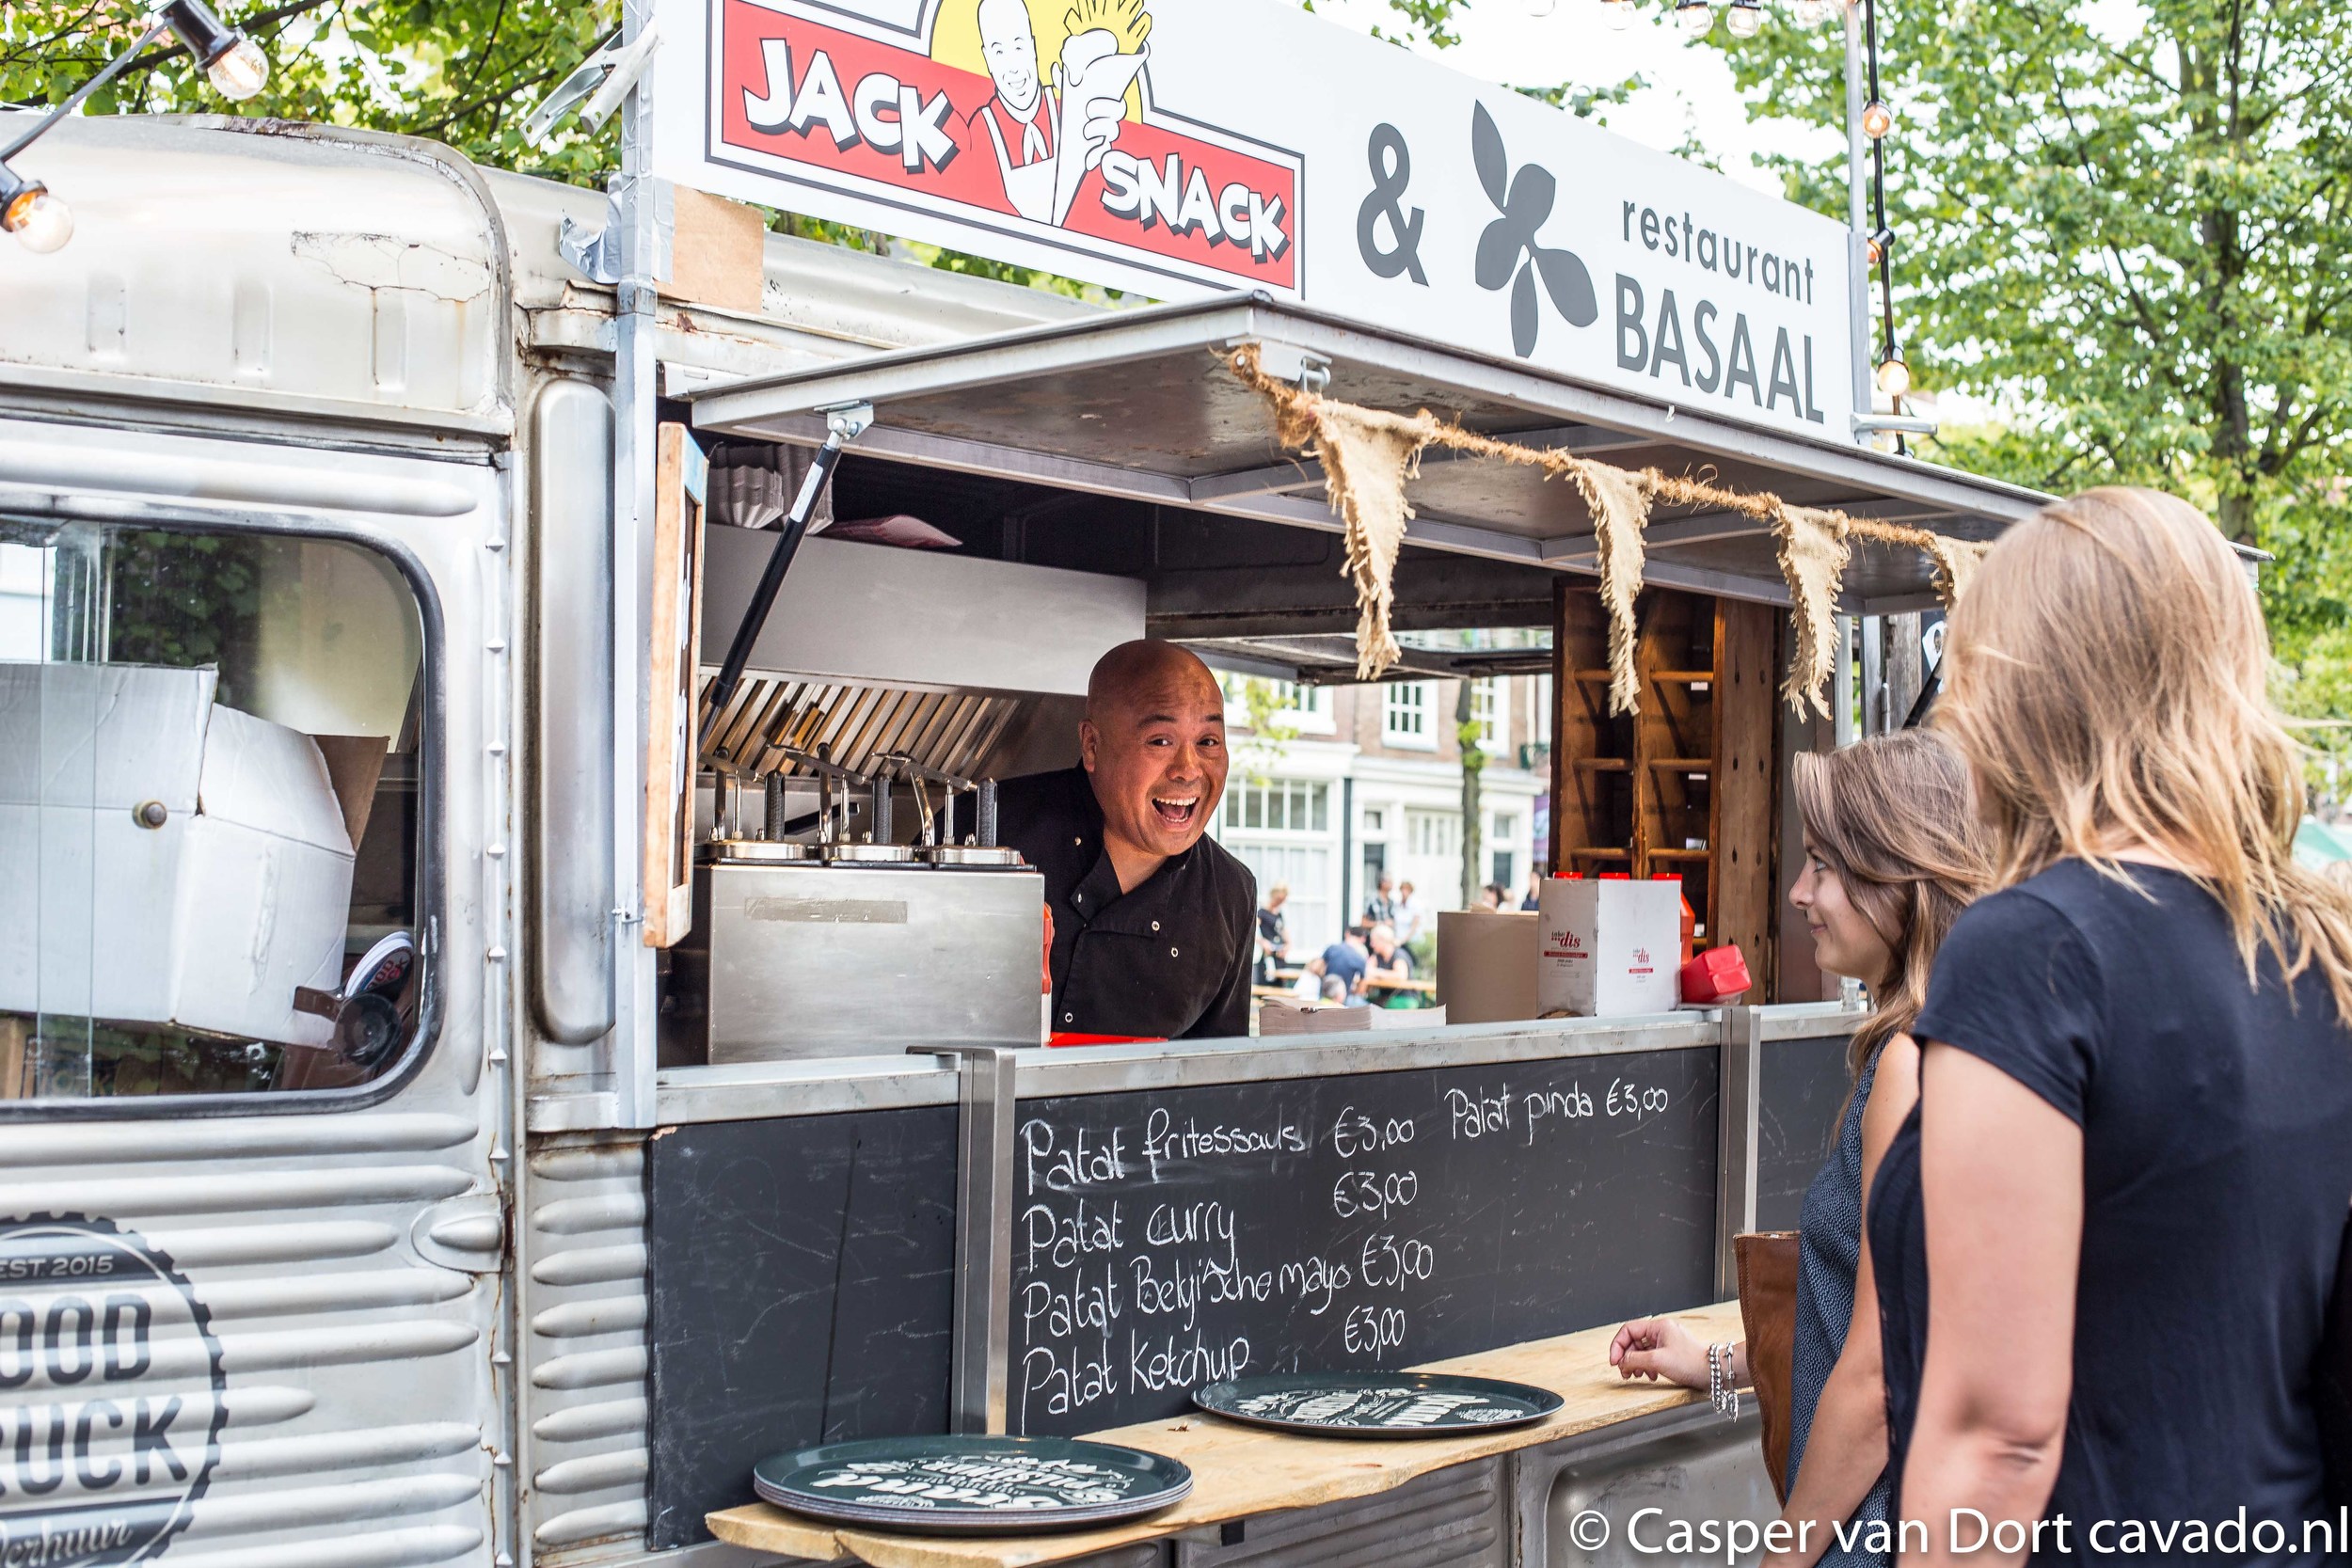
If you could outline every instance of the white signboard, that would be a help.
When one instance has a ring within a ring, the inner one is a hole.
[[[1255,288],[1315,309],[1760,424],[1846,438],[1851,396],[1848,236],[1837,223],[1274,0],[662,0],[655,96],[656,171],[693,186],[1168,299]]]

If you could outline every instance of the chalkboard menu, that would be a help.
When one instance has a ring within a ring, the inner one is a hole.
[[[678,1126],[657,1133],[646,1146],[651,1424],[647,1544],[660,1550],[707,1540],[705,1513],[754,1500],[753,1465],[778,1450],[848,1439],[946,1432],[952,1334],[957,1116],[952,1106]]]
[[[1850,1037],[1842,1032],[1833,1037],[1765,1042],[1759,1071],[1759,1095],[1756,1227],[1764,1230],[1797,1229],[1804,1192],[1833,1146],[1849,1087],[1845,1058]]]
[[[1058,1435],[1178,1414],[1197,1386],[1249,1373],[1399,1367],[1705,1302],[1712,1297],[1718,1058],[1709,1049],[1023,1101],[1017,1116],[1009,1430]]]

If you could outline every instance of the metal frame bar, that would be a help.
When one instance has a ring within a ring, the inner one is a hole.
[[[1760,1111],[1760,1077],[1764,1008],[1736,1006],[1724,1009],[1720,1041],[1718,1171],[1715,1249],[1717,1299],[1727,1299],[1738,1292],[1734,1236],[1755,1228]]]
[[[912,1049],[911,1054],[953,1057],[959,1071],[959,1130],[956,1262],[949,1415],[951,1432],[999,1435],[1006,1431],[1009,1396],[1016,1052],[998,1046],[951,1046]]]
[[[733,384],[695,397],[697,427],[754,437],[812,440],[790,428],[794,418],[832,404],[861,399],[872,403],[886,426],[893,399],[981,388],[1168,354],[1265,340],[1295,343],[1334,363],[1366,365],[1415,376],[1560,419],[1564,423],[1747,461],[1879,493],[1994,518],[2021,517],[2043,501],[2030,491],[1854,447],[1841,436],[1812,438],[1734,424],[1705,414],[1476,356],[1417,339],[1368,329],[1257,296],[1222,297],[863,358],[850,363]],[[1190,482],[1095,464],[1079,467],[1125,476],[1116,492],[1152,500],[1180,499],[1146,490],[1180,489],[1191,504]]]

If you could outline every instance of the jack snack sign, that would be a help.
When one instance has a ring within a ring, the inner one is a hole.
[[[661,0],[654,92],[655,171],[702,189],[1169,300],[1249,289],[1353,321],[1615,387],[1695,411],[1846,441],[1852,398],[1850,240],[1840,224],[1275,0]]]

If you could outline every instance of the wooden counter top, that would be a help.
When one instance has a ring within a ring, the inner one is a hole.
[[[746,1548],[822,1561],[850,1557],[875,1568],[1027,1568],[1251,1516],[1311,1507],[1384,1492],[1437,1469],[1549,1442],[1696,1402],[1700,1393],[1662,1385],[1623,1382],[1607,1364],[1607,1348],[1618,1324],[1426,1364],[1419,1369],[1514,1380],[1555,1391],[1567,1402],[1542,1424],[1460,1437],[1377,1441],[1301,1437],[1242,1426],[1199,1413],[1086,1434],[1180,1459],[1194,1471],[1195,1487],[1184,1499],[1155,1516],[1102,1529],[1052,1535],[973,1538],[922,1537],[830,1526],[759,1502],[708,1514],[706,1521],[718,1539]],[[1739,1339],[1742,1333],[1736,1302],[1674,1314],[1706,1340]]]

